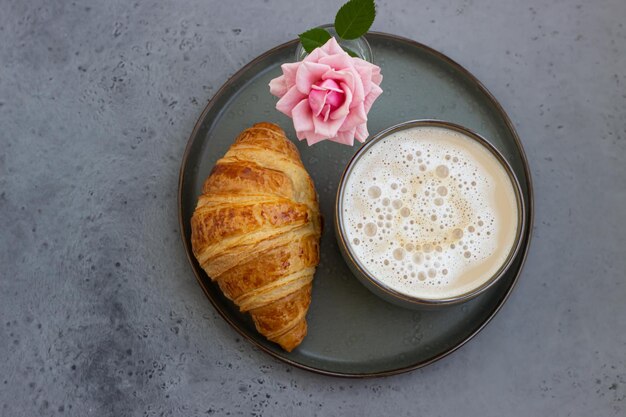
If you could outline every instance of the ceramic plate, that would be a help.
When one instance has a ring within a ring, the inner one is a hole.
[[[182,162],[179,184],[179,214],[182,237],[193,271],[201,287],[215,308],[233,328],[264,351],[283,361],[308,370],[331,375],[357,377],[387,375],[411,370],[441,359],[467,342],[489,322],[507,299],[518,278],[527,253],[534,211],[530,174],[523,148],[509,119],[499,104],[478,80],[458,64],[440,53],[413,41],[384,33],[371,33],[367,36],[374,54],[374,62],[382,68],[384,92],[375,103],[369,115],[368,126],[371,134],[403,121],[415,119],[439,119],[463,125],[487,138],[509,161],[521,184],[529,218],[523,237],[523,246],[509,271],[497,284],[472,301],[438,311],[414,311],[400,308],[379,299],[362,286],[351,273],[339,253],[332,224],[337,185],[346,164],[358,148],[325,142],[309,148],[305,142],[297,142],[304,163],[316,185],[325,222],[321,245],[321,261],[315,276],[312,301],[308,315],[308,335],[296,350],[288,354],[258,334],[250,319],[225,298],[197,264],[191,250],[190,235],[190,220],[203,184],[215,163],[227,150],[239,132],[257,122],[268,121],[280,124],[291,138],[295,138],[291,120],[274,109],[276,99],[269,94],[268,82],[281,73],[280,64],[293,61],[297,42],[288,42],[265,53],[241,69],[219,90],[202,113],[190,137]]]

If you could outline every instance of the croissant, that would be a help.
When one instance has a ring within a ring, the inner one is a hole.
[[[301,161],[298,150],[277,124],[258,123],[242,132],[224,156],[216,164],[203,186],[203,190],[191,220],[192,249],[200,265],[211,279],[218,284],[224,295],[238,306],[241,311],[250,313],[257,330],[269,340],[279,344],[285,351],[291,351],[301,343],[307,332],[306,314],[311,300],[312,279],[319,261],[319,242],[321,234],[321,220],[317,195],[312,181]]]

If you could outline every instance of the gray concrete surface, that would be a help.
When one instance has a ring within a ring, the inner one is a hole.
[[[625,416],[626,407],[626,125],[626,3],[622,0],[379,1],[379,16],[373,29],[411,37],[446,53],[472,71],[495,95],[511,115],[526,148],[534,176],[537,207],[534,240],[522,280],[504,309],[478,337],[450,357],[424,369],[399,376],[372,380],[343,380],[314,375],[277,362],[240,339],[212,309],[193,278],[178,235],[176,197],[178,168],[188,135],[203,106],[230,74],[259,54],[312,25],[331,21],[339,2],[270,0],[110,1],[0,0],[0,416],[202,416],[206,415],[305,416]]]

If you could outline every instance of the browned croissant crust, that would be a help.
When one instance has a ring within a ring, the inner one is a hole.
[[[321,233],[321,221],[317,196],[313,183],[302,163],[297,149],[279,126],[269,123],[259,123],[241,133],[225,155],[219,160],[206,180],[191,222],[193,252],[202,267],[213,281],[217,282],[222,292],[244,312],[249,312],[258,331],[271,341],[278,343],[283,349],[290,351],[300,344],[307,332],[306,314],[310,303],[313,276],[319,261],[319,241]]]

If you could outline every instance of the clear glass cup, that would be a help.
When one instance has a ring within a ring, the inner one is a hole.
[[[371,48],[364,36],[354,40],[345,40],[340,38],[334,28],[334,24],[327,24],[318,27],[326,30],[335,37],[340,46],[347,48],[354,52],[358,57],[373,64],[373,56]],[[305,58],[308,54],[299,42],[295,54],[296,61],[300,61]]]

